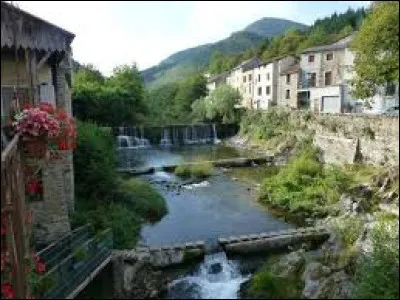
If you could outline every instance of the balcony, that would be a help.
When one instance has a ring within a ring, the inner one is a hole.
[[[303,79],[305,80],[300,80],[298,83],[298,90],[309,90],[307,89],[312,88],[316,87],[316,79]]]

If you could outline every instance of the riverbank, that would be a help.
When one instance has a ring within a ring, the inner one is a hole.
[[[288,115],[272,113],[264,119],[264,129],[269,125],[267,132],[260,131],[256,121],[242,125],[241,134],[225,142],[231,146],[272,154],[281,158],[277,161],[283,166],[277,174],[265,178],[259,188],[259,201],[278,216],[305,224],[324,226],[331,232],[331,238],[314,255],[307,255],[307,248],[276,258],[274,262],[269,261],[257,271],[250,281],[242,287],[242,297],[285,298],[342,298],[357,297],[378,298],[385,294],[387,298],[398,298],[399,281],[398,277],[399,263],[398,233],[399,177],[398,166],[379,166],[360,163],[353,165],[330,165],[322,162],[326,155],[320,150],[312,146],[314,135],[306,130],[299,136],[294,136],[290,129],[294,129],[293,121],[287,119]],[[293,288],[282,290],[282,283]],[[272,114],[280,120],[274,122]]]

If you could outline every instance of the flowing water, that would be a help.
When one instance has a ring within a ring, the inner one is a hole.
[[[149,182],[165,197],[169,213],[155,224],[146,224],[142,227],[139,245],[154,246],[161,246],[200,240],[206,241],[206,245],[215,244],[218,237],[225,237],[281,230],[293,227],[272,215],[256,201],[256,191],[254,187],[255,182],[260,183],[259,178],[275,172],[271,170],[257,168],[247,168],[240,172],[231,171],[225,174],[219,170],[212,176],[200,182],[185,182],[173,174],[160,171],[141,177]],[[147,168],[152,167],[158,169],[163,166],[202,160],[215,160],[224,158],[245,157],[253,156],[250,153],[219,145],[215,126],[188,126],[184,127],[168,127],[164,128],[157,145],[153,145],[149,148],[137,147],[133,148],[125,147],[119,149],[120,167],[127,169]],[[241,284],[249,279],[250,275],[242,272],[240,268],[240,262],[227,258],[225,253],[221,251],[208,251],[203,261],[195,271],[170,283],[167,298],[172,299],[233,299],[238,298],[238,292]],[[117,139],[121,140],[126,132],[122,131]],[[131,131],[128,136],[135,136],[135,131]],[[138,139],[145,139],[143,135]],[[240,180],[232,177],[237,176]]]
[[[177,279],[170,283],[168,291],[168,299],[234,299],[238,298],[238,292],[241,284],[249,279],[249,275],[242,275],[239,268],[239,263],[236,261],[228,260],[224,252],[215,253],[206,255],[203,261],[195,272],[183,278]]]

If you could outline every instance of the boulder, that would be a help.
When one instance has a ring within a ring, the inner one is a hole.
[[[321,280],[318,288],[316,292],[308,297],[308,299],[347,299],[351,298],[352,291],[354,286],[349,277],[344,271],[340,271],[334,273],[327,277]]]
[[[303,249],[299,249],[299,250],[289,253],[289,254],[282,257],[277,265],[275,272],[278,276],[283,277],[287,277],[296,273],[301,269],[305,262],[305,250]]]
[[[305,270],[303,274],[303,280],[306,282],[310,280],[318,280],[329,275],[331,273],[331,269],[325,266],[318,262],[310,262],[310,263],[306,265]]]
[[[350,193],[355,196],[358,197],[367,198],[371,198],[373,194],[373,190],[370,184],[364,183],[365,184],[360,184],[355,186],[350,189]]]
[[[211,265],[210,266],[208,272],[211,274],[217,274],[221,272],[222,271],[222,267],[220,263],[215,263]]]

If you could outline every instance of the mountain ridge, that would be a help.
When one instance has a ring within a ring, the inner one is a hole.
[[[158,86],[170,82],[174,82],[191,74],[205,69],[213,52],[217,50],[225,54],[237,54],[245,50],[260,46],[265,39],[284,34],[290,28],[294,27],[300,30],[306,30],[308,26],[300,23],[285,19],[279,18],[265,17],[248,25],[242,30],[231,33],[228,37],[216,42],[204,44],[175,52],[156,65],[141,71],[143,77],[146,84],[150,86]]]

